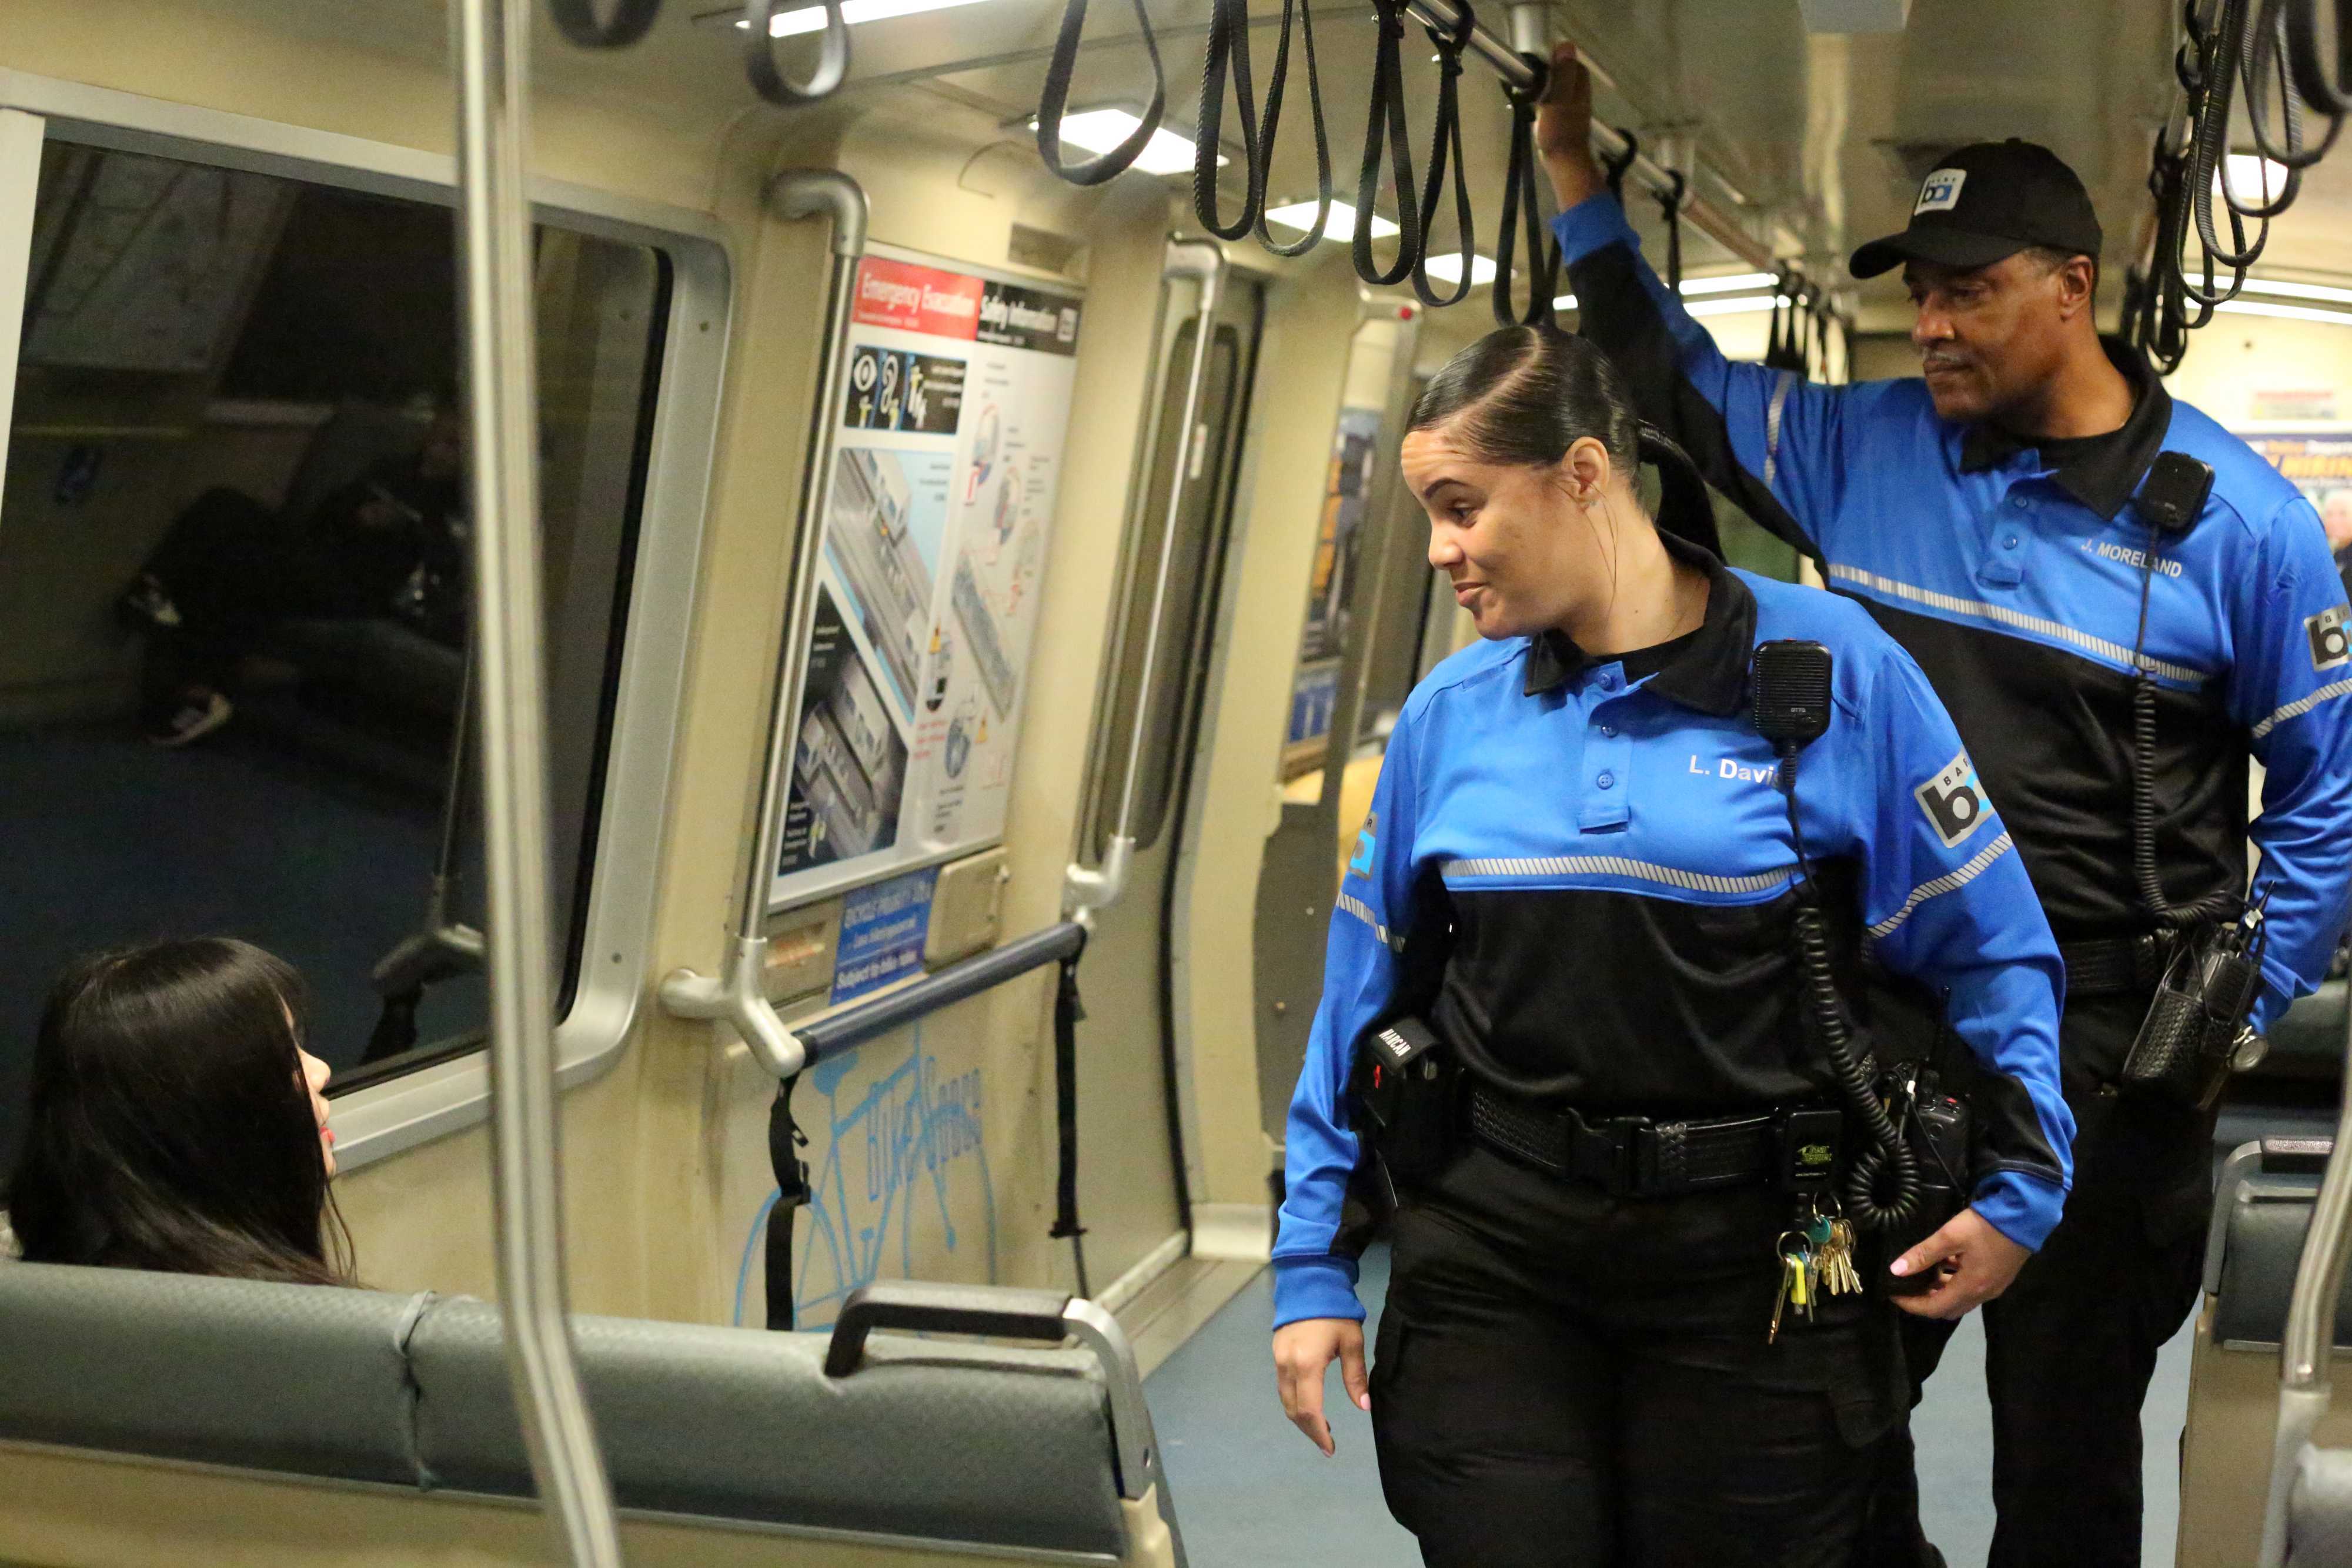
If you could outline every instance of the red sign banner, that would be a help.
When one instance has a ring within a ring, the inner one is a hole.
[[[857,324],[904,329],[938,337],[970,340],[976,340],[984,285],[979,277],[870,256],[861,261],[855,303],[855,319]]]

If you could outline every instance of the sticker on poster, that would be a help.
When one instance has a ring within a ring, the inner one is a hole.
[[[938,869],[928,868],[851,891],[844,901],[830,1003],[837,1004],[887,986],[921,969]]]

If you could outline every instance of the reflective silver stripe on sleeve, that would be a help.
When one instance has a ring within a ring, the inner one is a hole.
[[[1612,875],[1640,879],[1692,891],[1733,894],[1773,892],[1790,882],[1795,873],[1794,866],[1759,874],[1735,877],[1691,872],[1626,858],[1578,856],[1505,859],[1470,859],[1445,862],[1442,874],[1450,881],[1457,877],[1551,877],[1583,874]]]
[[[1869,927],[1868,936],[1874,940],[1885,938],[1901,926],[1921,904],[1937,895],[1957,890],[1976,878],[2013,846],[2011,836],[2006,831],[1961,868],[1922,883],[1911,891],[1902,906],[1893,915]]]
[[[2326,701],[2352,694],[2352,678],[2332,684],[2283,706],[2252,727],[2250,733],[2252,738],[2260,740],[2279,724],[2301,716]]]
[[[1769,407],[1767,425],[1767,445],[1763,481],[1769,491],[1772,487],[1777,471],[1777,462],[1786,403],[1799,379],[1793,371],[1784,371],[1777,383]]]
[[[1370,926],[1381,943],[1393,951],[1402,951],[1402,944],[1392,940],[1387,929],[1376,917],[1370,908],[1360,900],[1342,891],[1337,897],[1335,908],[1354,917]]]
[[[2052,637],[2127,668],[2133,664],[2131,648],[2051,620],[2027,614],[2008,607],[1932,591],[1850,566],[1832,563],[1828,573],[1833,579],[1853,582],[1909,601]],[[2204,672],[2148,657],[2143,661],[2148,672],[2180,682],[2197,684],[2209,678]]]

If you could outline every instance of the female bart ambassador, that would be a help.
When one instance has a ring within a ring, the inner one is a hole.
[[[1285,1410],[1328,1453],[1325,1372],[1337,1358],[1349,1398],[1371,1411],[1386,1501],[1433,1565],[1841,1568],[1853,1562],[1869,1492],[1869,1448],[1905,1408],[1893,1308],[1952,1317],[2000,1292],[2057,1220],[2068,1180],[2072,1125],[2057,1082],[2058,954],[2024,874],[1943,710],[1915,664],[1855,607],[1828,593],[1737,573],[1684,538],[1713,538],[1704,492],[1676,451],[1638,425],[1624,382],[1591,344],[1544,329],[1499,330],[1450,361],[1421,397],[1401,450],[1403,477],[1432,519],[1431,562],[1448,574],[1485,641],[1443,663],[1407,701],[1331,925],[1325,991],[1287,1124],[1287,1188],[1276,1249],[1276,1361]],[[1866,941],[1878,963],[1939,993],[1972,1066],[1975,1168],[1954,1178],[1971,1204],[1893,1261],[1871,1248],[1802,1160],[1855,1160],[1865,1095],[1827,1066],[1820,1008],[1835,1012]],[[1755,650],[1783,639],[1828,653],[1827,728],[1803,750],[1790,804],[1749,697]],[[1371,1216],[1393,1207],[1392,1279],[1368,1387],[1355,1257]],[[1369,1097],[1455,1082],[1405,1143],[1366,1145]],[[1669,467],[1663,530],[1637,498],[1640,456]]]

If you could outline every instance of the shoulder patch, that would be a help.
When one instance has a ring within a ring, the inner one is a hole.
[[[1927,819],[1946,849],[1952,849],[1964,842],[1990,814],[1990,805],[1979,782],[1975,768],[1964,750],[1929,779],[1913,791]]]
[[[2321,671],[2352,663],[2352,632],[2347,632],[2347,622],[2352,622],[2352,607],[2338,603],[2305,621],[2313,668]]]
[[[1926,213],[1949,210],[1956,206],[1968,174],[1965,169],[1946,168],[1931,172],[1923,182],[1913,213],[1914,216]]]
[[[1349,865],[1349,873],[1369,877],[1371,873],[1377,845],[1377,816],[1369,816],[1358,837],[1355,852]]]

